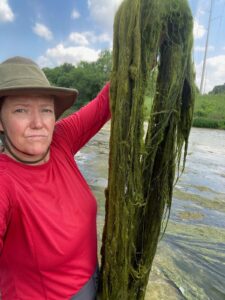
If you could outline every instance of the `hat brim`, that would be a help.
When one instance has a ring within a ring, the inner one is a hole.
[[[0,91],[0,97],[8,96],[23,95],[42,95],[53,96],[55,100],[55,109],[56,119],[58,119],[66,109],[70,108],[75,102],[77,99],[79,92],[75,89],[66,88],[58,87],[12,87],[8,88],[1,88]]]

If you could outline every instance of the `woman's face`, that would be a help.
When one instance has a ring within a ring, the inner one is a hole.
[[[53,97],[45,96],[27,96],[9,96],[4,99],[0,114],[0,130],[4,132],[5,139],[8,145],[15,155],[22,160],[34,161],[40,159],[48,150],[51,142],[55,124],[54,101]],[[10,155],[5,149],[6,154]],[[46,157],[48,161],[48,157],[49,153]]]

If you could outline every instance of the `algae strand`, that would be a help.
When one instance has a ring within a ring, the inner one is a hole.
[[[193,29],[193,21],[190,9],[186,0],[125,0],[121,5],[115,17],[114,26],[113,65],[111,80],[111,110],[112,114],[110,143],[108,187],[106,191],[106,216],[103,236],[100,289],[99,298],[103,300],[143,300],[150,272],[160,235],[164,229],[163,225],[170,212],[176,167],[179,168],[183,152],[183,168],[187,152],[188,140],[192,121],[194,101],[194,76],[192,59]],[[152,108],[149,117],[146,137],[144,133],[144,97],[152,72],[157,67],[157,79],[152,92],[154,96]]]

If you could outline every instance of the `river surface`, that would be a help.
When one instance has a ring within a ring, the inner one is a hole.
[[[225,131],[205,129],[192,128],[189,141],[188,153],[185,170],[175,187],[170,218],[165,234],[159,243],[149,280],[146,296],[146,300],[180,300],[184,299],[205,300],[225,300],[225,294]],[[109,123],[75,156],[78,164],[97,198],[98,204],[98,228],[99,248],[101,243],[101,235],[104,222],[104,190],[107,185],[108,167],[108,143],[110,127]]]

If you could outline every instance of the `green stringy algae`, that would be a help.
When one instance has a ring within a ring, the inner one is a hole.
[[[106,300],[140,300],[144,298],[150,271],[160,235],[164,230],[168,219],[171,206],[173,188],[175,181],[175,170],[179,170],[181,159],[184,167],[188,144],[188,139],[192,121],[194,101],[194,77],[192,57],[193,31],[193,19],[187,0],[125,0],[121,5],[115,17],[114,26],[113,65],[111,80],[111,110],[112,114],[110,143],[108,187],[106,191],[106,216],[103,237],[99,299]],[[144,136],[144,98],[146,89],[152,74],[156,69],[158,74],[154,89],[154,96],[152,108],[149,116],[147,134]]]

